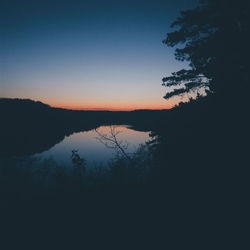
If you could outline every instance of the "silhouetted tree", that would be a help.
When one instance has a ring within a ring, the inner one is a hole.
[[[86,163],[85,159],[81,158],[79,155],[77,150],[72,150],[71,160],[73,165],[76,171],[77,170],[79,172],[85,172],[86,168]]]
[[[175,51],[176,60],[189,62],[190,69],[183,69],[174,73],[170,76],[163,78],[163,85],[171,89],[165,96],[166,99],[192,92],[196,92],[202,89],[214,94],[216,96],[230,99],[240,97],[249,89],[249,75],[248,71],[249,67],[249,46],[250,42],[248,34],[249,32],[249,24],[250,2],[247,0],[229,1],[225,0],[200,0],[200,5],[193,9],[181,12],[181,15],[172,23],[171,27],[178,27],[175,31],[168,33],[166,39],[162,42],[172,47],[179,45]]]

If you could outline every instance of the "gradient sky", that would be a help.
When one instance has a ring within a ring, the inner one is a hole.
[[[171,31],[169,26],[181,10],[191,8],[196,5],[197,0],[176,0],[172,1],[154,0],[149,1],[145,0],[88,0],[35,0],[31,1],[23,0],[5,0],[1,2],[0,17],[0,97],[28,98],[41,101],[54,106],[78,109],[99,109],[120,110],[141,109],[145,108],[152,109],[170,108],[178,99],[166,101],[163,97],[167,89],[161,85],[161,78],[187,65],[174,60],[174,50],[161,43],[167,32]]]

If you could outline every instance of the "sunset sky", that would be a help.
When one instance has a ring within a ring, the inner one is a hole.
[[[166,101],[163,97],[166,91],[165,87],[161,86],[161,78],[187,65],[174,60],[174,50],[161,43],[167,32],[171,31],[170,24],[178,15],[179,11],[191,8],[198,2],[194,0],[178,0],[172,1],[150,0],[112,0],[35,0],[31,1],[23,0],[5,0],[1,2],[0,17],[0,97],[27,98],[44,102],[53,106],[77,109],[96,109],[119,110],[146,109],[162,109],[171,107],[178,101],[177,99]]]

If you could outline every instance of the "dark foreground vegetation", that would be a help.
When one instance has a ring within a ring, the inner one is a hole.
[[[0,166],[1,210],[11,230],[19,230],[20,236],[23,229],[27,227],[31,232],[30,237],[39,237],[31,230],[39,225],[39,230],[59,237],[65,234],[65,230],[74,227],[74,237],[80,241],[91,236],[100,235],[107,239],[112,230],[112,237],[123,238],[124,232],[141,244],[146,236],[150,239],[154,236],[164,239],[179,230],[180,223],[183,231],[206,226],[205,232],[200,232],[198,237],[207,238],[203,234],[208,234],[212,237],[226,237],[226,233],[221,234],[220,230],[224,229],[225,225],[237,225],[240,214],[235,218],[231,213],[239,206],[244,209],[246,200],[248,179],[247,168],[248,164],[246,143],[247,119],[239,110],[239,106],[233,104],[230,108],[216,101],[212,96],[192,101],[188,104],[183,104],[170,111],[149,111],[127,112],[128,122],[117,119],[122,124],[133,124],[133,119],[129,120],[134,113],[141,113],[141,119],[147,119],[149,123],[136,125],[142,129],[152,130],[153,139],[150,144],[142,146],[135,155],[127,159],[122,153],[111,162],[108,169],[97,169],[90,171],[86,171],[84,160],[76,152],[72,154],[72,164],[70,168],[59,166],[51,160],[42,161],[31,157],[20,157],[12,152],[2,151]],[[28,131],[33,132],[32,137],[40,133],[47,137],[50,133],[44,129],[46,120],[53,128],[55,116],[59,130],[53,130],[62,132],[58,140],[62,139],[66,135],[64,128],[70,133],[75,130],[74,123],[78,124],[76,131],[82,129],[77,122],[86,120],[85,112],[72,111],[53,109],[43,104],[30,102],[45,111],[38,113],[44,121],[27,113],[25,119],[5,127],[4,136],[11,134],[10,128],[16,129],[11,135],[26,136],[19,143],[23,149],[29,139]],[[96,112],[102,118],[96,123],[87,121],[90,130],[102,124],[101,119],[105,117],[104,124],[112,124],[121,113],[103,112],[110,115],[102,117],[102,112]],[[39,121],[43,122],[35,128],[24,127]],[[10,147],[16,143],[15,137],[8,137]],[[17,118],[11,115],[11,108],[7,108],[8,114],[12,121]],[[156,227],[162,234],[153,235]],[[29,152],[34,152],[38,149],[34,145],[34,150]],[[122,227],[122,232],[115,230]],[[109,116],[115,119],[108,121]],[[88,233],[83,233],[84,228]],[[4,121],[10,121],[5,117]]]

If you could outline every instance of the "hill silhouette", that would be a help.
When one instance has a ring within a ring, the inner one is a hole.
[[[131,125],[135,130],[142,131],[150,131],[160,120],[163,114],[169,113],[169,111],[163,110],[158,111],[150,110],[120,111],[78,111],[52,107],[46,104],[27,99],[20,99],[0,98],[0,105],[1,123],[0,136],[1,140],[0,145],[0,155],[12,155],[16,156],[25,155],[29,155],[47,150],[74,132],[85,131],[97,128],[102,125],[121,124]]]

